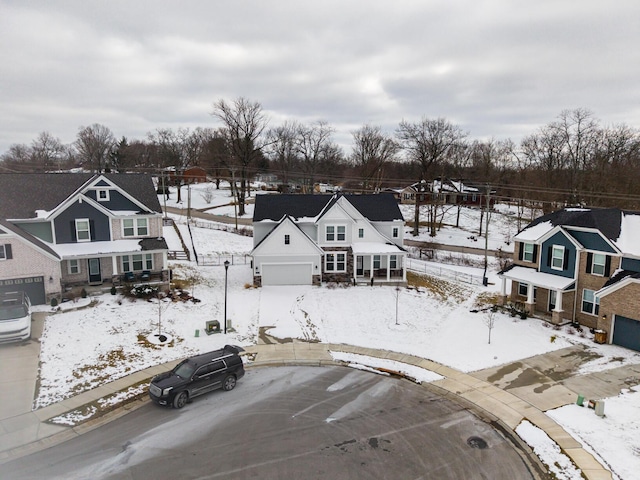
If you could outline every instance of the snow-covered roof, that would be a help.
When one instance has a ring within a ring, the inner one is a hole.
[[[89,255],[94,255],[120,253],[142,251],[139,238],[134,240],[103,241],[101,242],[84,242],[61,244],[55,244],[47,243],[47,245],[59,255],[66,258],[73,257],[83,257]]]
[[[533,242],[537,240],[545,235],[555,227],[550,221],[546,221],[538,224],[531,227],[526,228],[519,233],[513,238],[518,241],[529,242]]]
[[[525,283],[531,284],[538,287],[556,290],[564,290],[575,282],[574,278],[569,278],[557,275],[539,272],[532,268],[517,266],[514,267],[500,275],[505,278]]]
[[[640,215],[625,213],[622,214],[620,229],[620,236],[614,242],[619,249],[626,254],[640,257]]]
[[[352,244],[352,248],[354,254],[369,254],[390,253],[395,254],[404,253],[397,245],[389,243],[375,242],[360,242]]]

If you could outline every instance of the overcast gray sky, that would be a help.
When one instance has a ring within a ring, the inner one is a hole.
[[[108,126],[117,137],[140,138],[159,127],[219,127],[210,113],[214,101],[242,96],[261,103],[274,127],[289,118],[304,122],[327,120],[337,131],[334,139],[345,147],[350,144],[351,132],[368,122],[392,133],[401,120],[443,117],[461,126],[473,138],[519,139],[555,119],[563,109],[588,108],[604,124],[625,123],[637,129],[640,125],[640,0],[505,0],[395,1],[363,0],[165,1],[60,1],[0,0],[0,154],[13,143],[29,143],[46,130],[66,143],[74,141],[79,127],[97,123]]]

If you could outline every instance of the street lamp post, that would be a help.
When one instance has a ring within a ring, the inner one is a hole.
[[[228,275],[229,261],[225,260],[224,264],[225,270],[225,287],[224,308],[224,334],[227,334],[227,291]]]

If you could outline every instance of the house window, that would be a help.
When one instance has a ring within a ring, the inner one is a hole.
[[[381,259],[380,255],[374,255],[373,260],[373,269],[375,270],[380,269]]]
[[[91,241],[90,228],[90,223],[88,219],[76,219],[75,223],[76,231],[76,238],[78,242]]]
[[[330,272],[346,272],[346,253],[339,252],[337,253],[327,253],[325,256],[325,271]]]
[[[339,226],[327,225],[326,228],[326,242],[341,241],[345,241],[346,237],[346,226]]]
[[[144,236],[148,235],[148,219],[144,218],[137,218],[135,219],[123,219],[123,237]]]
[[[0,245],[0,260],[5,260],[6,258],[5,247],[4,245]]]
[[[124,272],[134,271],[151,270],[153,269],[153,258],[152,254],[135,254],[130,256],[125,254],[122,258],[122,266]]]
[[[101,202],[108,201],[109,201],[109,190],[103,189],[105,190],[97,190],[97,200]]]
[[[290,243],[290,236],[289,234],[285,234],[284,237],[284,243],[285,245],[289,245]]]
[[[593,254],[592,267],[591,273],[594,275],[603,276],[605,273],[606,255],[602,254]]]
[[[563,270],[564,262],[564,257],[565,247],[563,246],[553,245],[552,249],[551,268],[557,270]]]
[[[398,238],[399,234],[399,229],[398,227],[394,227],[392,231],[392,237],[394,238]]]
[[[78,260],[76,259],[71,259],[73,260],[68,260],[68,273],[71,274],[76,274],[80,273],[80,265]]]
[[[528,295],[528,285],[527,283],[519,282],[518,287],[518,295],[527,297]],[[533,295],[534,301],[537,297],[537,287],[533,286]]]
[[[528,284],[526,283],[519,282],[518,287],[518,295],[523,296],[527,296],[528,294]]]
[[[523,246],[523,261],[529,262],[533,262],[535,261],[534,256],[534,244],[530,243],[524,243]]]
[[[397,256],[395,255],[391,255],[389,258],[389,268],[392,270],[397,269]]]
[[[359,228],[358,231],[358,238],[364,238],[364,230],[363,228]]]
[[[555,290],[549,290],[549,311],[551,311],[555,309],[557,304],[557,291]]]
[[[593,315],[598,315],[599,311],[599,299],[595,295],[595,290],[583,289],[582,308],[582,312],[587,313]]]

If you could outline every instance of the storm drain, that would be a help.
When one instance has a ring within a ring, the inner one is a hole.
[[[467,439],[467,443],[470,447],[480,449],[484,449],[488,447],[487,442],[483,439],[479,437],[475,436],[472,436]]]

